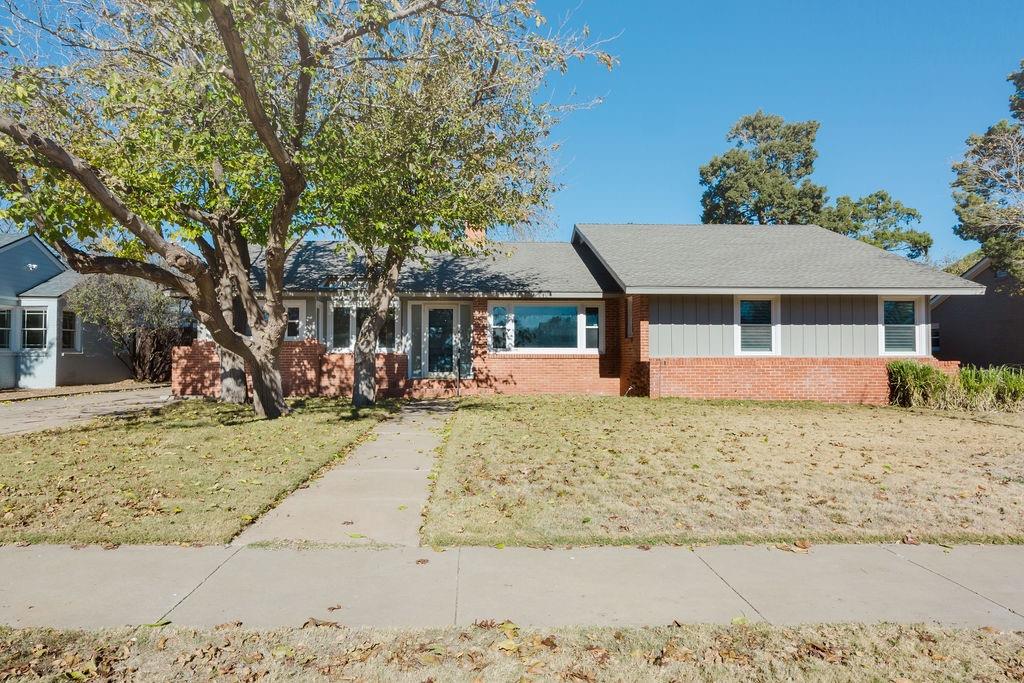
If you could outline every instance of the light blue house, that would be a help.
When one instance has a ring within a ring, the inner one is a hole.
[[[131,377],[128,368],[114,355],[111,343],[93,325],[83,325],[74,312],[65,309],[65,296],[79,281],[81,276],[72,270],[34,235],[16,234],[0,234],[0,388],[51,388],[56,386],[115,382]]]

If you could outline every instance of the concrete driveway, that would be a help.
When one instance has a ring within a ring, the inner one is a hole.
[[[0,436],[49,429],[86,421],[102,415],[123,414],[142,409],[162,406],[172,399],[169,386],[125,391],[74,395],[15,402],[0,406]]]

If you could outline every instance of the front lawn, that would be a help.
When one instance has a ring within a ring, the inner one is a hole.
[[[283,631],[248,631],[229,625],[210,631],[165,627],[88,632],[0,629],[0,680],[121,680],[144,681],[189,680],[256,681],[260,680],[503,681],[530,680],[585,681],[863,681],[909,681],[942,680],[1015,681],[1024,677],[1024,635],[991,629],[949,630],[920,625],[812,625],[789,628],[759,624],[724,627],[703,625],[649,628],[605,628],[522,630],[512,623],[479,622],[471,627],[408,631],[336,628],[328,624]]]
[[[713,402],[580,397],[499,397],[464,401],[449,426],[450,433],[435,466],[435,487],[428,505],[423,531],[425,543],[439,545],[658,544],[769,542],[841,542],[898,541],[908,532],[923,542],[1024,542],[1024,419],[1019,415],[990,415],[802,403]]]
[[[8,437],[0,460],[0,543],[173,543],[206,544],[227,542],[246,525],[324,466],[342,455],[383,416],[383,409],[355,416],[346,402],[315,399],[297,402],[291,416],[273,421],[256,420],[250,409],[198,400],[183,401],[158,410],[125,417],[103,418],[80,427]]]

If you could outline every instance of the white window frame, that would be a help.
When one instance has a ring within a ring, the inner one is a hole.
[[[925,297],[913,296],[878,296],[878,347],[880,356],[931,356],[930,348],[931,344],[930,333],[930,327],[926,321],[926,314]],[[885,334],[884,307],[886,301],[910,301],[915,303],[915,313],[914,332],[915,348],[914,352],[902,351],[887,351],[885,347]]]
[[[14,351],[16,347],[16,329],[15,324],[16,320],[15,309],[12,307],[0,306],[0,312],[8,312],[8,327],[6,328],[8,333],[8,342],[6,346],[0,346],[0,353],[6,353]]]
[[[299,341],[304,339],[307,325],[306,316],[306,300],[287,300],[283,302],[286,311],[286,328],[284,340],[288,341]],[[287,318],[287,311],[291,308],[297,308],[299,312],[298,321],[298,333],[294,337],[287,334],[288,319]]]
[[[46,307],[30,306],[26,306],[21,309],[21,329],[20,348],[26,351],[37,352],[46,350],[49,342],[49,311]],[[43,346],[27,346],[25,336],[27,331],[34,331],[42,329],[44,333]],[[27,328],[25,324],[28,313],[43,313],[43,328]]]
[[[573,301],[538,299],[517,299],[513,300],[492,300],[488,302],[488,351],[497,354],[507,353],[515,354],[554,355],[560,354],[567,355],[599,355],[605,352],[606,333],[606,321],[604,300],[597,299]],[[575,306],[577,319],[577,346],[573,348],[515,348],[516,327],[515,322],[516,308],[520,306]],[[508,348],[496,349],[493,345],[493,311],[494,307],[504,307],[507,313],[506,340]],[[599,321],[598,328],[599,346],[595,349],[586,347],[586,310],[589,306],[598,308]]]
[[[358,332],[357,324],[358,308],[369,308],[365,303],[354,300],[339,300],[330,301],[326,311],[326,326],[325,342],[330,353],[353,353]],[[334,312],[336,308],[349,308],[349,343],[346,347],[334,346]],[[378,344],[376,353],[397,353],[401,340],[401,319],[399,303],[396,299],[391,305],[394,318],[395,333],[393,346],[385,347]]]
[[[781,346],[781,297],[777,295],[734,295],[733,323],[734,353],[738,356],[780,356],[782,351]],[[771,351],[746,351],[742,349],[740,307],[743,300],[750,301],[771,301]]]
[[[64,309],[61,312],[60,343],[61,344],[60,351],[63,353],[80,353],[82,349],[81,320],[80,316],[75,312]],[[74,343],[72,347],[64,347],[63,340],[63,336],[65,331],[63,318],[65,314],[70,314],[74,316]]]

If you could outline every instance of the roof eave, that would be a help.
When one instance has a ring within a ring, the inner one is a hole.
[[[675,287],[636,286],[623,288],[627,295],[688,294],[762,294],[817,295],[885,295],[926,296],[983,295],[985,291],[985,286],[971,287],[937,287],[915,288],[881,287],[872,288],[856,287],[835,287],[831,288],[811,287]]]

